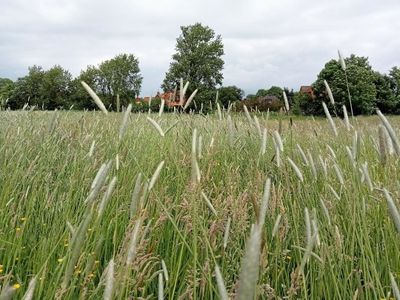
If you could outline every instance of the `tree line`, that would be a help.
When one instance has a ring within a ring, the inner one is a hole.
[[[315,115],[323,114],[321,101],[329,102],[328,95],[324,81],[328,83],[335,99],[335,108],[340,115],[340,107],[349,105],[351,99],[354,114],[372,114],[378,107],[382,112],[395,114],[400,113],[400,69],[394,66],[388,74],[382,74],[372,69],[367,58],[353,55],[344,59],[346,70],[342,69],[339,61],[334,59],[327,62],[312,85],[313,93],[305,93],[275,86],[259,89],[256,94],[244,96],[244,91],[236,86],[222,86],[224,61],[224,49],[221,36],[216,34],[210,27],[197,24],[181,27],[181,33],[176,41],[176,51],[160,88],[167,92],[176,90],[182,77],[189,85],[186,91],[188,96],[197,89],[196,97],[189,108],[197,111],[208,112],[216,107],[215,102],[226,108],[230,105],[239,110],[245,103],[249,109],[266,110],[279,110],[283,105],[283,91],[287,95],[293,114]],[[84,81],[99,95],[108,109],[117,111],[130,103],[134,104],[134,111],[147,110],[150,104],[136,103],[135,99],[139,96],[143,78],[140,71],[138,58],[131,54],[119,54],[113,58],[105,61],[96,66],[90,65],[74,79],[70,72],[58,64],[47,70],[35,65],[28,68],[28,74],[14,81],[6,78],[0,78],[0,108],[20,109],[26,105],[46,110],[61,109],[95,109],[97,108],[79,82]],[[161,102],[155,98],[151,105],[156,107]],[[274,96],[277,101],[265,101],[266,97]]]

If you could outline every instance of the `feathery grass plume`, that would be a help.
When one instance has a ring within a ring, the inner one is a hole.
[[[126,261],[126,265],[129,266],[131,265],[136,256],[138,243],[139,237],[139,231],[141,227],[142,223],[142,218],[138,218],[135,223],[134,229],[131,235],[130,244],[129,242],[127,257]]]
[[[219,268],[218,264],[215,265],[215,270],[217,285],[219,293],[219,298],[222,300],[227,300],[229,299],[228,295],[224,282],[221,272]]]
[[[180,78],[180,82],[179,95],[180,100],[179,101],[180,106],[183,106],[184,104],[184,98],[183,87],[184,89],[183,82],[183,78]]]
[[[269,200],[270,196],[271,180],[270,178],[267,178],[266,182],[265,182],[263,195],[260,208],[260,212],[258,222],[258,226],[263,227],[265,220],[268,207]]]
[[[75,229],[72,224],[68,221],[66,223],[69,230],[72,236],[75,234]]]
[[[234,145],[234,127],[232,119],[230,115],[228,115],[227,120],[228,124],[229,136],[229,145],[232,146]]]
[[[159,273],[158,276],[158,300],[163,300],[164,298],[164,286],[163,277],[163,273]]]
[[[295,172],[299,180],[302,182],[304,181],[302,173],[295,163],[288,157],[289,158],[287,158],[292,168]]]
[[[204,192],[202,190],[201,194],[203,198],[204,199],[206,204],[211,211],[215,216],[217,216],[217,212],[208,198]]]
[[[280,168],[281,164],[280,150],[279,146],[275,141],[275,139],[273,139],[275,147],[275,160],[278,168]]]
[[[198,160],[199,159],[203,158],[202,157],[202,138],[201,134],[198,138],[197,153]]]
[[[383,190],[389,209],[390,214],[395,224],[396,230],[397,228],[398,233],[400,233],[400,215],[399,211],[396,206],[396,205],[393,200],[386,188],[383,189]]]
[[[284,103],[286,111],[287,112],[289,112],[289,108],[290,110],[288,99],[286,94],[284,90],[283,92]]]
[[[329,212],[322,198],[320,198],[320,203],[324,213],[328,221],[329,227],[331,224],[331,220]]]
[[[395,153],[392,140],[386,128],[386,127],[383,126],[385,137],[387,149],[387,153],[390,155],[393,155]]]
[[[327,165],[325,161],[322,157],[321,155],[318,155],[319,160],[321,168],[322,168],[324,176],[327,177],[328,175]]]
[[[330,87],[327,81],[325,80],[324,79],[324,84],[327,92],[328,94],[329,100],[330,98],[330,103],[333,105],[335,105],[335,101]]]
[[[66,290],[74,270],[74,268],[81,254],[81,250],[83,246],[87,231],[87,230],[92,219],[93,213],[93,204],[91,207],[87,207],[84,217],[74,235],[71,242],[70,252],[67,264],[65,270],[64,277],[61,286],[62,290]]]
[[[283,152],[284,148],[283,147],[283,143],[280,135],[278,131],[274,131],[273,133],[276,144],[281,152]]]
[[[247,242],[244,256],[242,260],[240,273],[239,278],[239,284],[237,298],[239,300],[245,300],[254,299],[254,295],[256,290],[256,285],[258,280],[259,270],[259,264],[261,244],[261,227],[256,224],[252,228],[249,238]]]
[[[320,244],[320,243],[318,227],[316,216],[315,210],[314,212],[313,210],[314,214],[313,219],[311,221],[312,226],[314,234],[315,232],[316,234],[316,244],[319,248]]]
[[[142,188],[142,173],[139,173],[136,178],[135,186],[133,191],[131,199],[130,212],[130,217],[132,218],[135,214],[137,210],[140,198],[139,199]]]
[[[335,136],[337,137],[338,135],[337,129],[335,124],[325,103],[326,102],[322,102],[323,108],[326,116],[329,122],[331,128]]]
[[[304,164],[304,165],[308,166],[309,164],[309,162],[303,150],[299,144],[296,144],[296,146],[298,150],[298,152],[299,152]]]
[[[119,158],[119,154],[117,153],[115,158],[116,170],[118,171],[119,170],[120,162]]]
[[[198,90],[197,88],[190,96],[186,102],[183,108],[183,110],[186,110],[188,108],[196,94],[197,94]]]
[[[267,139],[267,130],[268,129],[264,128],[261,142],[261,146],[260,151],[261,155],[264,155],[266,153]]]
[[[226,249],[229,237],[230,230],[231,218],[232,217],[228,217],[228,218],[225,228],[223,240],[223,248]]]
[[[390,137],[393,144],[394,149],[397,155],[400,155],[400,146],[399,141],[395,132],[393,128],[385,116],[383,115],[379,109],[377,109],[377,113],[382,122],[386,129]]]
[[[307,149],[308,160],[310,163],[311,170],[315,180],[316,179],[318,178],[317,170],[315,165],[314,160],[309,150]]]
[[[342,186],[344,185],[344,181],[342,173],[339,166],[335,163],[333,166],[335,171],[336,176],[339,182]]]
[[[311,222],[308,208],[306,207],[305,206],[304,211],[305,226],[306,232],[306,240],[308,244],[310,242],[312,233],[311,228]]]
[[[218,115],[220,122],[222,119],[222,115],[221,108],[218,102],[216,102]]]
[[[104,114],[108,114],[108,112],[106,108],[101,100],[97,95],[90,87],[91,86],[87,85],[84,81],[81,81],[81,83],[84,88],[89,94],[94,101],[95,103]]]
[[[382,125],[379,125],[378,128],[379,145],[379,149],[380,161],[382,165],[385,165],[387,160],[387,149],[385,129]]]
[[[254,124],[253,123],[252,117],[251,116],[248,110],[246,105],[243,105],[243,108],[245,112],[246,117],[250,125]]]
[[[113,299],[114,279],[114,259],[112,258],[109,262],[107,266],[106,278],[104,294],[103,295],[103,299],[105,300],[109,300]]]
[[[95,146],[95,140],[93,140],[88,154],[88,157],[92,157],[94,152]]]
[[[132,108],[132,104],[129,104],[124,114],[122,122],[120,127],[119,136],[119,141],[121,141],[125,133],[128,121]]]
[[[183,97],[184,97],[187,91],[189,85],[189,81],[187,81],[184,86],[183,89],[183,93],[182,91]]]
[[[262,135],[262,132],[260,124],[258,119],[256,115],[254,115],[254,123],[256,127],[258,134],[260,137],[261,139]]]
[[[400,291],[398,286],[392,273],[390,271],[389,273],[390,279],[393,292],[394,295],[397,300],[399,300],[400,298]]]
[[[5,287],[4,286],[0,287],[2,288],[0,295],[0,300],[8,300],[12,299],[15,293],[19,287],[21,285],[17,284],[19,285],[9,285]]]
[[[340,200],[340,197],[333,187],[329,184],[327,184],[328,187],[331,191],[334,196],[337,200]]]
[[[35,277],[31,279],[29,283],[28,288],[23,297],[22,300],[31,300],[33,298],[34,292],[36,285],[37,281],[37,277],[35,275]]]
[[[317,240],[317,238],[318,232],[315,232],[307,243],[306,250],[301,261],[300,267],[299,270],[301,274],[304,274],[304,268],[308,261],[312,253],[312,251],[314,247]]]
[[[148,191],[150,191],[154,186],[157,180],[158,179],[165,162],[166,161],[161,161],[163,162],[160,162],[155,171],[149,183],[148,187]]]
[[[195,128],[193,129],[192,138],[192,149],[191,147],[192,152],[191,152],[194,157],[196,156],[197,150],[197,129]]]
[[[349,132],[351,130],[351,126],[349,120],[347,109],[345,105],[342,106],[344,116],[345,126],[346,124],[346,128]]]
[[[161,117],[164,111],[165,101],[163,98],[161,101],[160,109],[159,110],[159,115],[158,113],[159,117]]]
[[[165,134],[159,124],[153,119],[149,117],[147,117],[147,119],[154,127],[163,138],[165,135]]]
[[[164,276],[165,281],[168,282],[169,280],[169,276],[168,272],[167,267],[164,260],[161,260],[161,263]]]
[[[355,161],[357,160],[358,156],[359,142],[360,142],[359,138],[358,133],[359,132],[355,131],[353,137],[352,142],[353,140],[353,142],[352,146],[353,144],[352,151],[353,157]]]
[[[91,189],[92,189],[96,186],[98,181],[105,169],[107,164],[105,163],[103,163],[100,167],[97,173],[96,174],[94,179],[91,185]]]
[[[330,153],[332,157],[332,158],[336,160],[336,158],[337,158],[335,153],[333,149],[327,144],[328,145],[326,145],[328,150]]]
[[[370,191],[372,192],[374,188],[373,189],[373,185],[371,179],[369,175],[368,167],[368,163],[366,161],[365,163],[361,165],[361,167],[365,177],[365,180]]]
[[[92,184],[92,186],[91,190],[89,194],[85,200],[85,203],[89,203],[93,201],[97,196],[101,188],[104,184],[106,180],[108,174],[111,168],[112,162],[108,160],[107,164],[103,164],[100,168]]]
[[[98,218],[99,220],[102,216],[104,212],[104,210],[111,196],[117,182],[117,178],[118,177],[114,176],[109,184],[105,193],[99,205],[98,210]]]
[[[278,231],[280,225],[281,217],[282,217],[281,214],[278,214],[278,215],[276,219],[273,227],[272,234],[271,233],[272,238],[274,238]]]
[[[345,147],[347,155],[353,168],[354,170],[356,166],[356,161],[354,159],[352,151],[348,146]]]
[[[339,49],[338,52],[339,62],[343,71],[346,71],[346,65],[343,57]]]

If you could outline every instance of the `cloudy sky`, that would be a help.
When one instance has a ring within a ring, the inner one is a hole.
[[[169,65],[181,26],[200,22],[212,28],[222,36],[225,52],[224,85],[236,85],[244,90],[247,94],[272,85],[285,86],[297,90],[299,86],[312,83],[325,63],[332,58],[337,58],[337,48],[346,56],[352,53],[368,57],[372,66],[382,72],[386,72],[394,65],[400,66],[400,0],[394,0],[231,0],[116,0],[112,1],[98,0],[0,0],[0,76],[15,79],[27,74],[27,67],[36,64],[48,68],[58,63],[75,75],[90,64],[95,65],[120,53],[132,53],[138,57],[143,77],[142,95],[152,95],[158,90]]]

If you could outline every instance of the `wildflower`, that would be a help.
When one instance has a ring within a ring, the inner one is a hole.
[[[69,245],[69,243],[64,243],[64,247],[68,247]]]
[[[14,290],[15,289],[18,289],[22,286],[18,283],[17,283],[13,285]]]
[[[22,228],[18,227],[16,229],[17,232],[21,231],[21,229]]]
[[[95,275],[92,273],[91,272],[88,276],[89,278],[93,278]]]
[[[20,218],[20,220],[24,222],[28,219],[26,217],[24,217]]]
[[[57,259],[58,263],[62,263],[63,262],[63,258],[59,258]]]
[[[0,269],[0,274],[2,274],[3,273],[3,269]]]

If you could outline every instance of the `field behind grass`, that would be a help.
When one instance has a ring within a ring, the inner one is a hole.
[[[393,296],[390,274],[400,283],[400,237],[396,230],[396,212],[399,208],[399,161],[389,137],[379,132],[379,117],[360,117],[352,121],[353,128],[348,131],[340,119],[334,120],[338,131],[337,138],[326,119],[293,119],[276,116],[270,119],[265,115],[216,115],[207,116],[183,114],[130,114],[122,130],[124,114],[68,111],[56,112],[19,111],[15,112],[0,112],[0,282],[3,296],[19,299],[32,293],[34,299],[149,299],[160,297],[167,299],[217,299],[223,296],[223,283],[217,284],[215,268],[218,264],[229,297],[245,297],[244,287],[248,285],[258,299],[388,299]],[[400,117],[387,118],[397,133],[400,125]],[[391,210],[389,198],[393,199]]]

